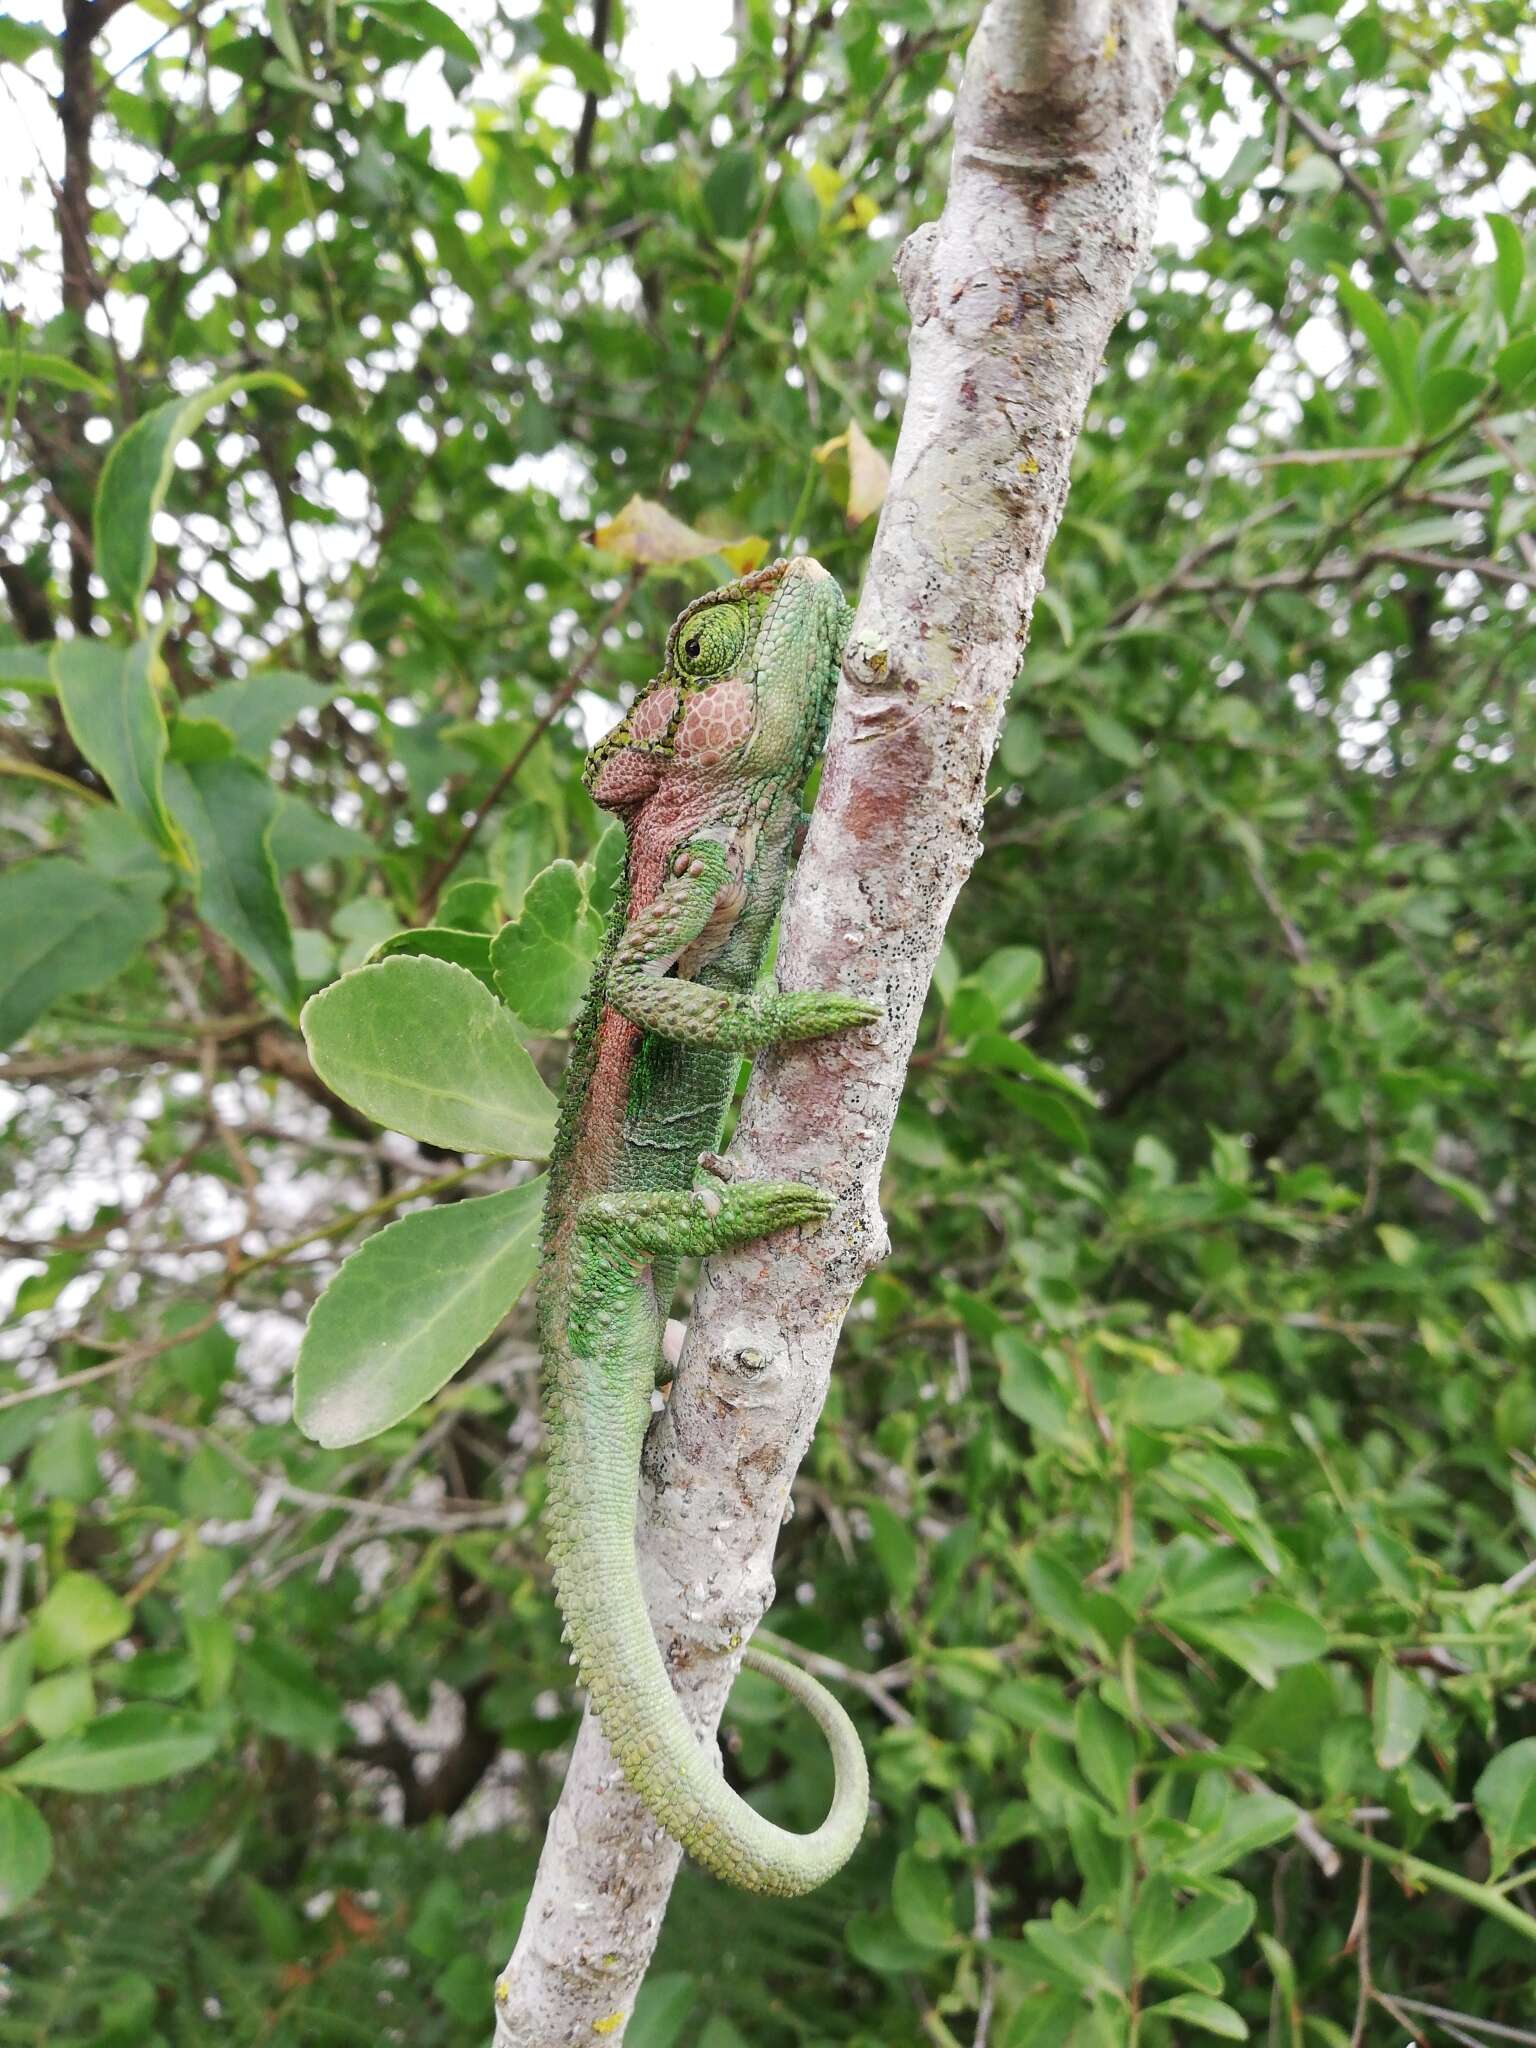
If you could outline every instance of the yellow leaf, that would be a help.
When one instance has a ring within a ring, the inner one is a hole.
[[[762,564],[768,553],[769,545],[766,539],[760,536],[750,536],[742,540],[717,546],[716,550],[739,575],[748,575]]]
[[[815,160],[805,168],[805,174],[824,210],[830,208],[842,190],[844,181],[840,173],[831,167]]]
[[[819,202],[823,215],[829,218],[836,216],[835,224],[839,231],[845,233],[867,228],[878,215],[878,203],[865,193],[850,193],[845,204],[838,206],[843,194],[849,191],[848,183],[839,171],[820,162],[813,162],[804,168],[804,174]]]
[[[757,535],[730,542],[701,533],[680,521],[659,503],[635,494],[612,520],[599,524],[583,537],[588,543],[631,562],[647,566],[673,566],[715,554],[722,557],[739,573],[746,573],[759,564],[767,553],[768,542]]]
[[[825,465],[838,453],[846,454],[848,477],[846,508],[849,527],[856,526],[879,509],[884,500],[890,477],[890,465],[870,442],[857,421],[851,421],[844,433],[818,446],[813,452],[815,460]]]

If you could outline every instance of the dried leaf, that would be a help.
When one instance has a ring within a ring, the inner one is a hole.
[[[846,509],[849,528],[855,527],[881,508],[889,483],[891,466],[869,440],[856,420],[851,420],[844,433],[820,445],[813,451],[815,460],[825,465],[838,453],[846,454],[848,477]]]
[[[767,554],[768,542],[757,535],[729,543],[702,533],[681,522],[658,502],[634,495],[612,520],[599,524],[582,537],[588,543],[629,561],[647,566],[673,566],[712,555],[722,556],[736,572],[746,574],[759,565]]]

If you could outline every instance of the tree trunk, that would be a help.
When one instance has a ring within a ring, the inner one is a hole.
[[[1072,455],[1108,335],[1125,306],[1151,222],[1156,141],[1174,74],[1171,0],[989,0],[971,48],[957,105],[951,183],[942,219],[913,233],[897,262],[912,321],[910,387],[889,490],[849,645],[816,813],[786,908],[778,973],[785,988],[843,988],[882,1002],[885,1029],[759,1058],[732,1153],[744,1175],[817,1182],[838,1196],[834,1219],[805,1242],[711,1261],[697,1293],[679,1378],[647,1445],[638,1536],[652,1619],[686,1711],[704,1741],[712,1740],[738,1661],[725,1646],[745,1639],[771,1600],[774,1544],[825,1394],[840,1325],[858,1284],[886,1250],[878,1183],[927,987],[951,906],[977,854],[986,773],[1022,655],[1047,550],[1065,503]],[[651,1955],[681,1854],[626,1790],[591,1715],[583,1723],[515,1951],[496,1987],[496,2048],[553,2048],[620,2040]]]

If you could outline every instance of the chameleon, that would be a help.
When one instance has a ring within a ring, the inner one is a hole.
[[[587,759],[582,778],[595,803],[622,821],[628,852],[585,1004],[572,1031],[542,1225],[538,1305],[548,1463],[547,1542],[572,1660],[624,1779],[659,1824],[710,1872],[745,1889],[793,1897],[827,1880],[854,1851],[868,1814],[868,1773],[856,1730],[838,1700],[801,1669],[751,1647],[743,1661],[783,1686],[815,1719],[832,1749],[836,1783],[827,1820],[806,1836],[776,1826],[730,1789],[681,1711],[647,1614],[634,1547],[640,1460],[655,1388],[670,1376],[663,1335],[681,1257],[712,1254],[827,1217],[830,1198],[806,1184],[734,1180],[715,1154],[742,1055],[875,1022],[879,1006],[838,992],[769,992],[756,987],[789,872],[807,776],[825,738],[850,613],[835,579],[815,561],[803,556],[768,566],[690,603],[670,629],[661,671]]]

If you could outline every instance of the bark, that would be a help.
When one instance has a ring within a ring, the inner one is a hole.
[[[732,1152],[740,1173],[817,1182],[839,1197],[834,1219],[813,1237],[710,1262],[697,1294],[678,1381],[646,1448],[639,1544],[652,1617],[682,1700],[703,1741],[712,1738],[738,1662],[725,1645],[747,1637],[772,1598],[774,1544],[825,1394],[840,1325],[857,1286],[887,1248],[878,1201],[879,1176],[931,972],[951,906],[977,855],[985,780],[1068,486],[1069,465],[1108,335],[1125,306],[1151,221],[1156,140],[1173,75],[1172,0],[990,0],[970,51],[957,107],[951,183],[942,219],[911,236],[897,262],[912,321],[910,387],[893,473],[852,635],[817,807],[785,914],[778,972],[785,988],[849,988],[886,1006],[884,1029],[759,1059]],[[546,2048],[620,2040],[656,1940],[680,1855],[622,1784],[590,1715],[581,1730],[515,1951],[496,1988],[496,2048]]]

